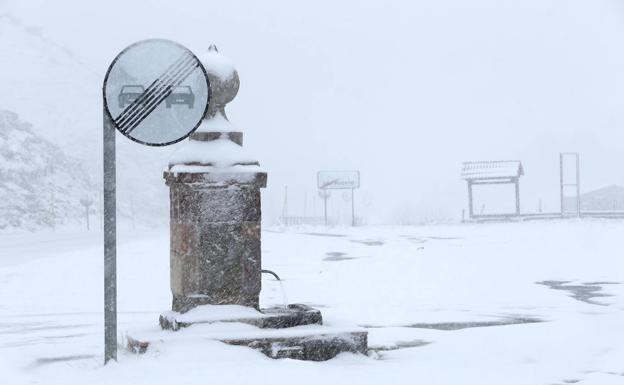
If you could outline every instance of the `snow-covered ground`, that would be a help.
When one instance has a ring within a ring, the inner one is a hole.
[[[185,384],[318,383],[401,384],[617,384],[624,383],[624,264],[620,250],[624,223],[613,221],[554,221],[529,223],[414,227],[311,228],[267,228],[263,233],[263,267],[277,272],[282,278],[289,303],[305,303],[321,309],[328,327],[365,327],[369,332],[370,355],[344,354],[323,363],[270,359],[251,349],[226,345],[201,336],[252,326],[210,325],[173,332],[159,332],[158,314],[170,309],[168,230],[144,232],[120,231],[118,255],[120,341],[137,329],[158,337],[145,355],[136,355],[120,350],[119,361],[103,367],[102,264],[101,237],[95,233],[0,235],[0,384]],[[262,306],[279,305],[284,301],[278,282],[265,276],[261,298]]]

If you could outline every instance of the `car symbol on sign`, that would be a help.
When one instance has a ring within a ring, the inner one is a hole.
[[[171,108],[172,104],[183,104],[187,105],[189,109],[194,107],[195,96],[190,86],[176,86],[173,90],[169,96],[167,97],[165,102],[167,108]]]
[[[127,105],[131,104],[138,98],[142,95],[145,89],[142,85],[124,85],[118,96],[119,108],[123,108]]]

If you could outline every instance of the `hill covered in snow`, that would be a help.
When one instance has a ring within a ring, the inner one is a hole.
[[[585,193],[581,195],[581,209],[584,211],[617,211],[624,210],[624,187],[616,185],[612,185]]]
[[[14,159],[10,166],[5,158],[0,158],[0,173],[8,173],[7,167],[24,163],[20,167],[25,169],[35,162],[42,168],[55,166],[41,163],[51,161],[57,156],[73,159],[80,165],[82,171],[63,174],[63,178],[76,179],[69,190],[62,190],[73,199],[88,192],[91,197],[99,197],[102,177],[102,106],[101,89],[104,75],[93,70],[64,45],[48,37],[40,28],[29,25],[9,12],[0,12],[0,46],[2,50],[2,70],[0,74],[0,108],[18,114],[20,120],[30,123],[27,136],[35,139],[49,148],[30,162],[33,153],[23,146],[13,147]],[[117,141],[117,162],[118,211],[120,216],[151,225],[165,222],[168,215],[168,191],[161,176],[171,149],[161,149],[147,148],[128,141],[120,135]],[[34,207],[40,214],[33,214],[33,218],[16,221],[14,215],[4,226],[30,227],[50,224],[50,217],[43,215],[43,209]],[[58,192],[53,187],[41,186],[31,192],[37,195],[37,202]],[[71,221],[75,214],[72,210],[65,212],[60,208],[69,208],[70,204],[57,208],[55,215],[61,223]],[[15,191],[0,183],[0,200],[6,202]],[[15,141],[17,129],[12,128],[11,132],[3,132],[3,136]],[[22,136],[25,125],[20,122]],[[91,179],[86,183],[85,174]],[[17,121],[6,117],[5,121]]]
[[[34,133],[31,124],[21,121],[16,113],[0,109],[0,230],[10,228],[23,228],[31,230],[43,227],[51,227],[77,220],[82,217],[84,210],[80,203],[80,199],[91,196],[93,191],[93,184],[78,160],[67,156],[59,146]]]

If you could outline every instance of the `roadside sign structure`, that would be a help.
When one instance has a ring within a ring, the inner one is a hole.
[[[85,210],[86,228],[88,232],[90,229],[90,208],[93,203],[94,203],[92,199],[89,197],[85,197],[81,199],[80,200],[80,204],[84,206]]]
[[[326,189],[319,189],[319,196],[324,202],[324,223],[327,227],[328,222],[327,213],[327,200],[328,200],[330,196],[330,192]]]
[[[205,70],[198,58],[190,50],[175,42],[162,39],[151,39],[135,43],[123,50],[111,63],[105,77],[103,87],[103,161],[104,251],[104,310],[105,332],[105,363],[117,357],[116,253],[116,164],[115,129],[133,141],[150,146],[165,146],[184,140],[199,126],[207,110],[210,97],[210,84]]]
[[[355,215],[354,190],[360,188],[360,175],[359,171],[353,170],[348,170],[344,171],[319,171],[317,174],[317,186],[319,189],[319,194],[324,202],[324,209],[325,225],[327,225],[327,201],[329,197],[329,192],[326,190],[341,189],[351,190],[351,208],[352,226],[355,226]]]

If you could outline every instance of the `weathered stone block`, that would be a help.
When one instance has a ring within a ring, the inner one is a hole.
[[[333,358],[342,352],[346,352],[366,354],[367,350],[367,331],[357,331],[333,333],[330,331],[318,334],[298,336],[294,335],[282,337],[277,336],[267,337],[257,337],[234,339],[225,339],[221,341],[231,345],[246,346],[258,350],[267,356],[274,359],[287,358],[300,360],[319,361],[325,361]]]
[[[208,188],[200,184],[188,185],[174,182],[170,184],[171,190],[171,286],[173,297],[173,310],[184,312],[195,306],[203,304],[236,304],[258,308],[258,298],[260,290],[261,274],[260,222],[261,217],[259,188],[230,188],[226,189]]]

